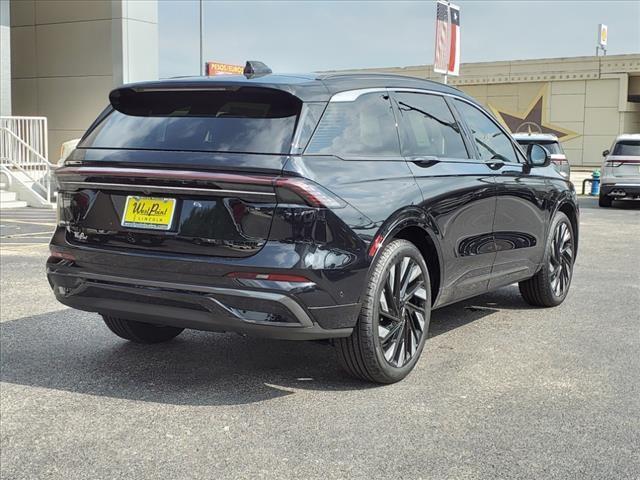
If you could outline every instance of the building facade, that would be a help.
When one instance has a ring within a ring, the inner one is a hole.
[[[512,132],[543,132],[554,133],[559,137],[573,167],[600,165],[602,160],[601,153],[610,146],[614,138],[621,133],[640,133],[640,54],[611,56],[562,58],[461,64],[460,77],[448,77],[448,83],[468,93],[490,109],[498,119]],[[360,70],[394,73],[441,81],[442,75],[434,73],[431,65]]]
[[[61,142],[80,137],[106,104],[109,91],[120,84],[134,81],[156,79],[158,75],[158,17],[156,0],[94,0],[90,1],[58,0],[2,0],[2,114],[18,116],[44,116],[48,118],[49,140],[48,160],[54,163],[58,160]],[[4,23],[10,25],[10,37],[5,39]],[[10,85],[4,87],[9,77]]]

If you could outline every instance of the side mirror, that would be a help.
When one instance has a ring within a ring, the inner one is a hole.
[[[545,167],[550,165],[551,161],[550,155],[547,149],[542,146],[538,144],[530,144],[527,148],[527,155],[529,163],[534,167]]]
[[[602,153],[602,156],[605,157],[609,155],[610,154],[610,150],[606,149],[608,150],[604,150]]]

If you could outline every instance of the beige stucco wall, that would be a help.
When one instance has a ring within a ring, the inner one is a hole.
[[[47,116],[49,128],[49,159],[53,162],[58,160],[61,142],[79,137],[107,104],[109,91],[118,85],[126,82],[157,78],[158,67],[157,28],[157,3],[153,0],[93,0],[89,2],[70,0],[10,0],[12,115]]]
[[[542,97],[542,122],[545,127],[563,131],[562,142],[572,166],[593,166],[601,164],[601,152],[610,146],[615,136],[621,133],[640,133],[640,104],[627,101],[628,93],[640,93],[640,54],[603,57],[584,57],[462,64],[460,77],[449,77],[449,83],[474,97],[493,111],[497,118],[502,121],[501,112],[525,118],[535,100]],[[367,70],[395,73],[442,81],[442,76],[434,73],[430,65],[398,67]]]

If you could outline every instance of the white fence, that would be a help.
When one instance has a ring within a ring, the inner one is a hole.
[[[28,185],[30,189],[47,203],[53,201],[51,178],[52,166],[48,160],[48,134],[46,117],[29,117],[11,116],[9,117],[0,117],[0,163],[2,167],[2,172],[19,180],[24,184]]]

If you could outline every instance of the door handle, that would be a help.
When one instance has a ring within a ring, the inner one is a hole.
[[[439,161],[438,157],[432,156],[421,156],[417,157],[410,157],[409,160],[410,161],[415,164],[419,166],[429,166]]]

